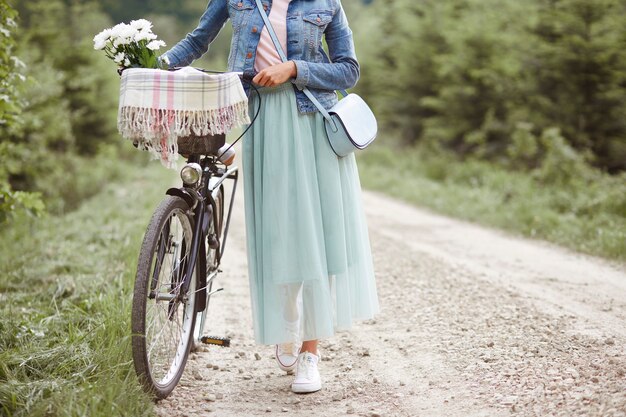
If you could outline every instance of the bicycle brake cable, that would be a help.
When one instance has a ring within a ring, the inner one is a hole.
[[[225,150],[217,157],[218,160],[232,148],[248,131],[256,120],[260,112],[261,106],[261,97],[258,88],[253,84],[251,80],[244,80],[248,82],[250,87],[254,89],[257,95],[258,99],[258,104],[256,112],[253,118],[250,123],[237,139]]]

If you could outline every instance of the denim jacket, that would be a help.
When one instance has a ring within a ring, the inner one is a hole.
[[[340,0],[292,0],[288,7],[287,18],[287,58],[295,63],[297,70],[297,77],[292,81],[296,89],[296,98],[299,111],[305,113],[318,111],[301,90],[306,86],[327,110],[337,103],[337,97],[334,90],[352,88],[359,78],[360,69],[356,58],[352,34]],[[233,31],[228,66],[229,71],[253,71],[257,47],[264,24],[263,20],[257,9],[255,0],[210,0],[207,8],[200,20],[198,27],[166,53],[170,67],[185,66],[204,54],[228,19],[232,21]],[[268,14],[271,9],[273,0],[261,0]],[[323,35],[328,46],[329,57],[325,52],[322,46]]]

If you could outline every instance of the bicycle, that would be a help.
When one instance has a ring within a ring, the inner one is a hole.
[[[140,251],[132,303],[132,353],[135,370],[144,388],[158,399],[166,398],[174,389],[182,376],[190,350],[202,343],[229,346],[230,340],[226,338],[203,336],[210,297],[224,288],[212,289],[218,273],[226,242],[239,175],[238,166],[224,166],[215,153],[225,142],[225,135],[215,135],[202,138],[191,138],[184,147],[179,138],[179,153],[188,154],[186,165],[181,170],[182,187],[167,189],[165,198],[154,212],[147,228]],[[228,211],[224,224],[225,182],[232,181]],[[250,124],[231,147],[244,135],[258,116],[260,105]],[[240,74],[242,81],[250,81],[255,74]],[[202,143],[201,151],[193,147]]]

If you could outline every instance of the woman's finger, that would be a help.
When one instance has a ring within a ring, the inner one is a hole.
[[[263,81],[264,83],[266,71],[265,70],[261,70],[253,79],[253,82],[258,85],[264,86]]]
[[[258,85],[265,87],[273,87],[281,83],[286,81],[289,77],[281,73],[278,64],[277,66],[264,69],[261,71],[254,77],[253,82]]]
[[[264,86],[269,87],[271,87],[273,83],[271,73],[270,75],[269,71],[265,71],[263,79],[264,83]]]

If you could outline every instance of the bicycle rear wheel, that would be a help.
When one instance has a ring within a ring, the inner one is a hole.
[[[207,277],[205,297],[205,308],[201,311],[197,313],[196,318],[193,338],[194,342],[194,349],[201,345],[201,339],[204,335],[204,331],[206,326],[210,296],[212,290],[215,277],[218,271],[218,257],[217,252],[219,248],[211,248],[208,241],[206,247],[206,269]],[[221,238],[224,210],[224,191],[221,186],[215,199],[217,214],[217,226],[212,216],[209,220],[207,237],[213,234],[219,238]]]
[[[132,311],[132,347],[135,370],[145,388],[159,399],[167,397],[175,387],[183,373],[191,345],[195,319],[195,306],[196,276],[192,277],[188,290],[183,293],[182,286],[187,265],[192,255],[190,252],[193,232],[193,218],[188,215],[188,205],[179,197],[168,196],[159,206],[153,215],[143,241],[140,253],[134,291]]]

